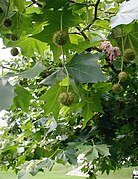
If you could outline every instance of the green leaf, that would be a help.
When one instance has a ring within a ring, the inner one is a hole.
[[[128,34],[124,35],[124,43],[125,49],[129,48],[134,49],[135,52],[137,57],[136,58],[135,60],[138,64],[138,42],[137,44],[138,38],[138,30],[137,32],[138,24],[136,23],[134,24],[133,25],[132,30],[127,33]],[[125,27],[124,28],[125,30]]]
[[[16,75],[19,76],[23,78],[29,78],[29,79],[33,78],[37,76],[43,71],[44,71],[46,67],[43,65],[41,60],[37,62],[34,67],[29,70],[27,70],[23,72],[22,72],[19,74]]]
[[[48,170],[51,170],[54,164],[54,161],[49,158],[46,158],[48,159],[44,159],[43,161],[40,161],[40,163],[36,164],[36,169],[40,170],[42,168],[46,168],[47,166]]]
[[[4,13],[5,12],[6,14],[7,8],[7,2],[2,0],[1,2],[0,0],[0,6]]]
[[[43,80],[42,80],[40,84],[44,84],[49,86],[57,84],[55,83],[64,79],[65,75],[64,71],[61,69],[59,70],[58,70],[51,74],[51,75],[47,77]]]
[[[102,29],[102,28],[105,29],[109,29],[107,30],[111,29],[109,27],[109,21],[105,20],[96,20],[94,24],[94,26],[99,27]]]
[[[93,161],[95,159],[99,158],[98,151],[95,145],[94,145],[91,150],[92,151],[89,151],[86,155],[86,156],[89,161]]]
[[[22,86],[16,85],[15,89],[15,93],[18,95],[14,98],[14,103],[17,108],[21,108],[23,111],[28,112],[29,107],[30,103],[30,99],[32,98],[31,94],[24,88]]]
[[[17,151],[17,145],[9,146],[9,145],[5,147],[2,149],[2,151],[8,153],[6,152],[13,154],[15,154]]]
[[[62,150],[57,154],[56,158],[56,162],[59,163],[63,164],[64,166],[67,162],[67,160],[66,156],[65,151],[62,151]]]
[[[92,111],[95,112],[101,112],[102,114],[103,111],[101,103],[101,96],[98,94],[92,94],[90,98],[89,98],[86,100],[90,103]]]
[[[52,1],[50,0],[45,0],[46,6],[47,9],[51,8],[58,9],[64,5],[69,1],[67,0],[59,0],[61,1],[57,0]]]
[[[24,0],[14,0],[14,3],[20,12],[23,12],[25,9],[25,4]]]
[[[30,69],[16,74],[11,72],[8,73],[4,76],[7,77],[11,77],[18,76],[22,78],[25,78],[30,79],[34,78],[40,74],[40,73],[46,69],[47,68],[43,65],[41,60],[39,61],[35,64],[35,66]]]
[[[100,59],[100,55],[98,54],[93,54],[87,53],[89,54],[79,54],[81,55],[76,54],[72,59],[66,66],[67,69],[70,75],[77,81],[83,83],[95,83],[99,81],[101,82],[106,80],[99,65],[95,62],[96,60]]]
[[[76,165],[77,163],[77,158],[74,150],[69,148],[68,150],[68,147],[65,151],[65,154],[68,159],[68,162],[71,164]]]
[[[93,161],[94,159],[98,159],[99,158],[99,154],[103,156],[109,156],[110,155],[109,151],[109,147],[108,149],[107,145],[103,144],[99,145],[93,145],[91,150],[87,152],[86,156],[89,161]]]
[[[97,145],[95,146],[97,150],[101,155],[105,156],[109,156],[110,155],[109,151],[109,147],[108,149],[107,145],[103,144],[101,145]]]
[[[60,91],[61,90],[59,85],[57,84],[48,89],[48,91],[40,97],[40,100],[42,100],[46,101],[46,103],[43,108],[44,108],[44,111],[45,115],[51,112],[52,112],[56,120],[58,117],[58,116],[60,108],[60,104],[58,99]]]
[[[28,171],[26,170],[21,170],[18,174],[18,179],[25,179],[28,173]]]
[[[3,79],[4,81],[4,78],[0,80],[0,110],[9,109],[13,102],[13,99],[15,96],[16,95],[14,91],[14,87],[7,82],[5,86],[2,81]]]
[[[15,44],[17,45],[17,46],[21,48],[22,55],[29,57],[31,57],[35,55],[34,53],[37,52],[41,55],[43,56],[44,54],[44,52],[47,48],[48,50],[48,47],[46,43],[42,42],[41,41],[31,37],[27,37],[25,38],[21,38],[19,42]]]
[[[91,104],[90,103],[86,103],[86,104],[82,109],[81,115],[83,116],[84,120],[83,124],[83,128],[85,128],[87,123],[93,116],[93,112],[91,106]]]

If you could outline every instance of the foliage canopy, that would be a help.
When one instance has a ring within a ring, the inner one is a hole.
[[[43,0],[36,1],[34,0],[4,0],[0,2],[0,35],[6,48],[11,47],[13,58],[9,59],[1,59],[0,64],[2,71],[0,81],[0,110],[6,110],[4,119],[8,123],[6,127],[0,129],[4,131],[1,135],[0,162],[0,168],[4,170],[13,169],[18,175],[19,179],[22,179],[29,171],[32,175],[36,175],[39,171],[43,171],[47,167],[50,171],[55,163],[60,163],[65,164],[68,162],[74,165],[77,164],[77,156],[83,152],[85,155],[83,171],[89,174],[91,178],[95,178],[98,171],[110,173],[110,170],[115,170],[124,165],[137,165],[138,159],[138,109],[138,35],[137,28],[138,30],[137,16],[131,11],[134,10],[138,13],[137,8],[138,4],[136,0],[125,1],[121,0]],[[136,7],[132,6],[136,1]]]

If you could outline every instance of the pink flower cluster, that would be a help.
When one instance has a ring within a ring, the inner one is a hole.
[[[119,57],[121,53],[119,48],[117,47],[113,47],[111,43],[107,40],[103,40],[105,41],[101,42],[100,47],[100,49],[104,49],[105,55],[106,53],[106,58],[109,59],[109,60],[111,64],[113,60]]]

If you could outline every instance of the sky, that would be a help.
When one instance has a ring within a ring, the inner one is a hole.
[[[4,49],[3,50],[4,46],[1,38],[0,39],[0,61],[4,59],[9,59],[11,56],[10,52],[10,48]]]

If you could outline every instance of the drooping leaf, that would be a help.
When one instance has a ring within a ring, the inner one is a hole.
[[[83,116],[84,120],[83,125],[83,127],[84,129],[88,121],[92,118],[94,114],[91,108],[91,104],[90,103],[86,103],[86,104],[83,108],[81,114]]]
[[[95,146],[95,144],[90,151],[86,154],[86,156],[89,161],[93,161],[93,160],[98,158],[99,156],[98,151]]]
[[[34,67],[29,70],[27,70],[23,72],[22,72],[16,76],[19,76],[23,78],[29,78],[29,79],[33,78],[37,76],[43,71],[44,71],[46,67],[43,65],[41,60],[37,62]]]
[[[52,112],[56,120],[58,117],[60,106],[59,101],[58,99],[60,91],[60,86],[57,84],[48,89],[48,91],[40,97],[40,100],[44,100],[46,103],[43,108],[44,108],[45,114],[45,115],[51,112]]]
[[[122,3],[119,9],[119,11],[116,16],[112,17],[111,19],[110,26],[113,28],[121,24],[128,24],[132,22],[134,20],[138,20],[138,1],[134,0],[130,0],[132,1],[126,1]]]
[[[25,78],[30,79],[34,78],[40,74],[40,73],[46,69],[47,68],[43,65],[41,60],[39,61],[35,64],[35,66],[28,70],[18,73],[14,73],[10,72],[6,74],[5,73],[5,77],[11,77],[18,76],[22,78]]]
[[[67,163],[67,158],[65,153],[66,152],[62,150],[57,154],[56,158],[56,162],[64,165]]]
[[[65,150],[65,154],[67,158],[69,163],[75,165],[77,164],[77,158],[74,150],[70,148],[68,148]]]
[[[89,54],[79,54],[81,55],[76,54],[72,59],[66,66],[67,69],[70,75],[77,81],[83,83],[95,83],[99,81],[101,82],[106,80],[106,78],[104,76],[100,67],[95,61],[99,59],[100,57],[100,55],[98,54],[91,54],[87,53]]]
[[[99,154],[103,156],[109,156],[110,155],[109,151],[109,147],[108,149],[107,145],[103,144],[99,145],[93,145],[91,150],[86,154],[86,156],[89,161],[93,161],[94,159],[98,159],[99,158]]]
[[[109,156],[110,155],[109,148],[108,149],[107,145],[103,144],[99,145],[97,145],[95,146],[97,150],[101,155],[105,156]]]
[[[10,83],[6,82],[6,84],[3,84],[2,80],[4,79],[1,79],[0,82],[0,110],[9,109],[13,102],[13,99],[15,96],[16,95],[14,91],[14,88]]]
[[[21,108],[23,111],[28,112],[29,107],[30,103],[30,99],[32,98],[31,94],[24,88],[22,86],[16,85],[15,89],[15,93],[18,95],[14,98],[14,103],[17,108]]]

